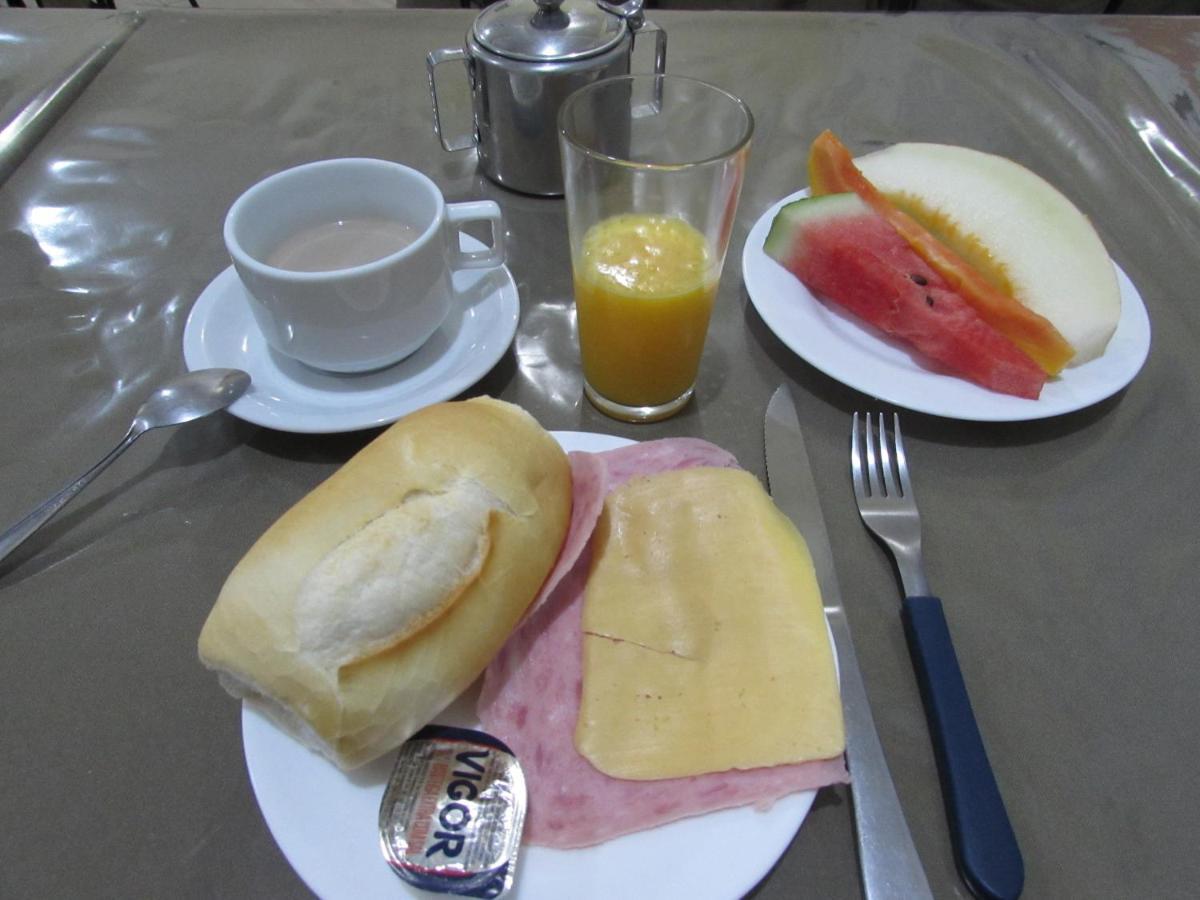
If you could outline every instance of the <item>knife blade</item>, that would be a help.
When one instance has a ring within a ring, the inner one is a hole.
[[[847,766],[851,776],[851,794],[863,891],[868,900],[921,900],[934,897],[907,825],[876,729],[841,600],[832,553],[794,401],[786,385],[781,385],[769,400],[764,423],[764,441],[769,490],[777,506],[792,520],[810,549],[838,661],[845,726]]]

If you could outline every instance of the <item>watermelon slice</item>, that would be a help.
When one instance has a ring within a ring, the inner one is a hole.
[[[763,249],[795,275],[814,293],[838,304],[884,332],[908,344],[949,373],[994,391],[1036,400],[1048,376],[1034,360],[986,322],[934,269],[915,253],[899,233],[852,192],[804,199],[785,205],[774,220]]]

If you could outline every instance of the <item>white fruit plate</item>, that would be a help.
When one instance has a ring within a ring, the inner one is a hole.
[[[784,205],[809,195],[807,189],[778,200],[754,224],[745,243],[742,260],[743,276],[751,302],[769,328],[788,348],[825,374],[859,391],[899,407],[943,417],[975,421],[1021,421],[1053,417],[1082,409],[1109,397],[1129,384],[1141,369],[1150,347],[1150,327],[1147,312],[1137,289],[1122,269],[1113,262],[1121,294],[1121,313],[1116,330],[1102,357],[1071,368],[1047,383],[1038,399],[1032,400],[1000,394],[929,368],[910,350],[864,322],[817,298],[793,275],[764,252],[763,245],[775,215]]]

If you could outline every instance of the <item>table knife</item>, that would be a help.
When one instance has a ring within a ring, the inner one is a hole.
[[[769,489],[775,503],[793,522],[809,546],[838,662],[845,724],[847,766],[851,776],[851,793],[861,875],[865,897],[871,900],[924,900],[933,896],[909,831],[875,726],[842,603],[826,529],[794,402],[786,386],[780,385],[769,402],[764,423],[764,440]]]

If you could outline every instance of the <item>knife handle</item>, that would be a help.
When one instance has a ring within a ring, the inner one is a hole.
[[[1020,895],[1024,879],[1023,861],[976,722],[940,600],[929,595],[904,599],[902,618],[927,717],[949,819],[952,842],[960,874],[967,885],[978,897],[1012,900]]]

